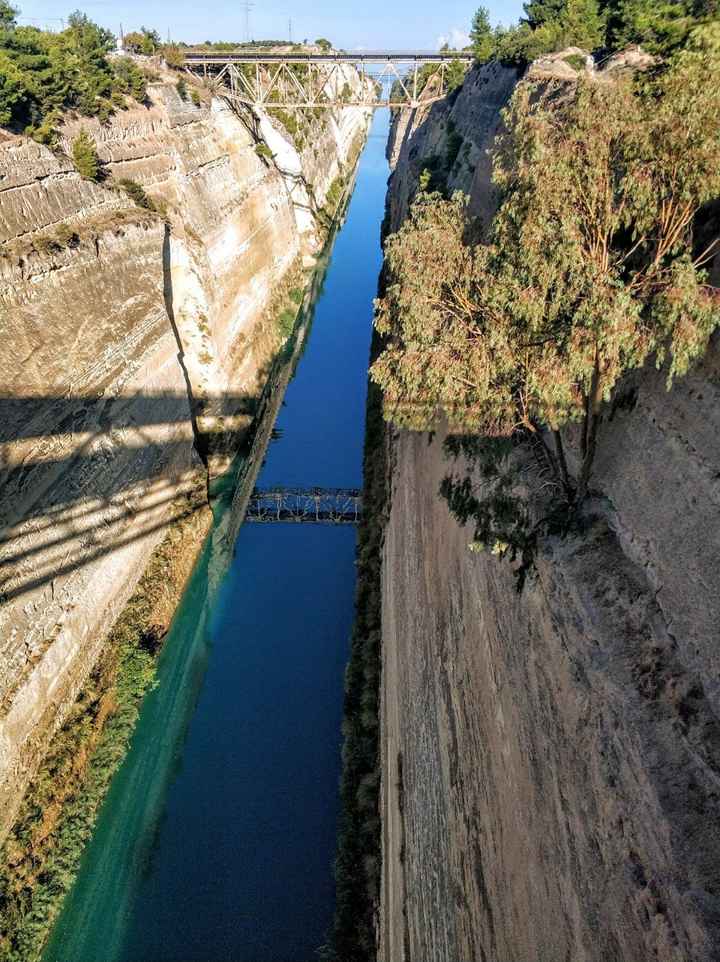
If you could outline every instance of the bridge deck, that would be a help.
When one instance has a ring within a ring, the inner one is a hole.
[[[341,63],[356,64],[387,63],[409,64],[440,63],[448,64],[457,60],[469,64],[473,62],[473,54],[465,52],[384,51],[345,52],[321,54],[283,54],[279,53],[211,52],[185,52],[185,63],[214,65],[232,63],[260,64],[267,63],[307,64],[311,63],[326,64]]]
[[[255,489],[250,497],[246,514],[246,521],[258,523],[275,523],[279,522],[302,523],[355,524],[361,520],[362,514],[361,492],[357,489],[315,488],[285,488]]]

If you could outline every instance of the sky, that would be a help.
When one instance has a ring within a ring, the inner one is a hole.
[[[338,0],[255,0],[249,13],[250,35],[255,39],[288,39],[292,20],[292,39],[296,41],[326,37],[337,47],[348,49],[435,49],[447,40],[454,46],[465,45],[474,11],[481,1],[490,10],[491,22],[509,24],[517,20],[522,11],[522,0],[381,0],[355,0],[351,3]],[[121,23],[125,32],[144,26],[156,28],[165,40],[169,30],[171,39],[192,42],[245,39],[245,16],[243,0],[155,0],[151,4],[145,0],[13,0],[14,5],[21,7],[20,21],[48,28],[61,28],[61,19],[77,8],[117,34]]]

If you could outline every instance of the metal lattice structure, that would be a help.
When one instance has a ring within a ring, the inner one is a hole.
[[[317,488],[288,488],[254,489],[249,500],[245,520],[249,522],[264,523],[290,522],[298,523],[355,524],[361,520],[362,514],[361,492],[357,489]]]
[[[311,55],[190,52],[185,55],[186,68],[193,76],[213,85],[224,86],[232,98],[256,109],[275,107],[285,108],[400,107],[415,108],[441,100],[447,93],[446,75],[450,65],[459,62],[468,68],[473,62],[472,54],[376,51],[350,54],[334,53]],[[356,69],[362,83],[350,87],[342,65],[348,65]]]

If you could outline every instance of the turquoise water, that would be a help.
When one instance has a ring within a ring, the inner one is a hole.
[[[157,688],[147,697],[130,752],[111,788],[78,876],[44,956],[44,962],[310,962],[324,940],[334,908],[333,863],[338,802],[343,679],[353,612],[355,528],[288,524],[242,526],[230,557],[220,517],[197,565],[161,654]],[[384,157],[388,119],[384,110],[376,115],[344,226],[337,236],[306,349],[284,399],[259,485],[360,486],[366,381],[372,309],[381,261],[379,239],[388,170]]]

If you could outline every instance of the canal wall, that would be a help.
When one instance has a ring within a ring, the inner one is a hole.
[[[107,120],[65,118],[56,150],[0,130],[0,308],[5,358],[0,385],[0,840],[7,834],[27,784],[100,655],[109,632],[170,525],[200,503],[210,479],[223,473],[249,425],[276,353],[287,336],[333,216],[341,184],[349,176],[367,132],[370,113],[350,107],[296,124],[288,116],[244,116],[188,79],[183,97],[172,74],[160,69],[148,87],[148,101],[116,112]],[[104,174],[98,183],[81,179],[68,156],[81,127],[94,139]],[[359,77],[348,70],[343,82],[359,85]]]
[[[444,433],[418,434],[386,427],[391,472],[382,564],[381,814],[383,862],[378,930],[380,962],[453,962],[474,959],[490,962],[660,960],[715,960],[720,942],[718,799],[720,769],[719,598],[716,589],[720,547],[720,352],[715,344],[697,367],[668,393],[661,372],[647,369],[626,382],[620,401],[605,417],[593,482],[602,491],[584,532],[541,539],[533,573],[520,590],[513,565],[489,553],[469,551],[473,526],[461,527],[438,494],[442,480],[451,474],[482,482],[474,463],[450,459],[443,449]],[[490,216],[496,203],[482,151],[499,125],[498,111],[512,91],[516,77],[505,68],[495,65],[473,70],[460,93],[421,114],[396,116],[388,154],[393,166],[386,224],[397,230],[428,158],[447,156],[449,133],[462,138],[444,174],[447,186],[469,190],[473,211]],[[521,463],[519,478],[525,486],[539,483]],[[550,62],[544,69],[564,74],[566,66]]]

